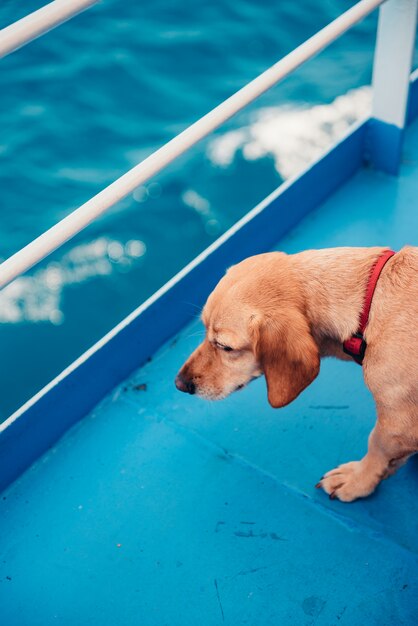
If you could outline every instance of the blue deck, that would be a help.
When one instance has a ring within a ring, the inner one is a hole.
[[[98,625],[184,626],[228,624],[232,626],[321,625],[418,624],[418,463],[416,457],[366,500],[347,505],[330,499],[313,487],[324,471],[363,455],[374,420],[373,400],[363,384],[361,368],[354,364],[324,360],[319,378],[290,406],[275,412],[267,403],[264,378],[221,403],[209,403],[175,391],[173,380],[178,367],[200,340],[202,327],[196,320],[160,350],[151,361],[123,383],[1,495],[0,503],[0,623],[5,626]],[[362,169],[318,209],[309,215],[278,244],[281,250],[293,252],[310,247],[346,245],[388,245],[396,249],[406,243],[418,245],[418,123],[408,130],[404,161],[398,178]]]

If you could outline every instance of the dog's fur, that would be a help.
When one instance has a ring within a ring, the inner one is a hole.
[[[202,316],[207,331],[205,339],[184,364],[175,381],[179,389],[210,399],[221,399],[263,373],[266,377],[269,403],[274,407],[282,407],[294,400],[318,375],[321,357],[328,356],[351,360],[342,350],[342,343],[357,331],[371,268],[385,248],[341,248],[307,251],[293,255],[276,252],[251,257],[229,269],[207,300]],[[325,474],[318,485],[333,497],[348,501],[369,495],[380,481],[396,471],[418,447],[418,248],[405,247],[388,261],[377,283],[365,336],[368,345],[363,365],[364,378],[375,399],[378,420],[369,438],[368,452],[362,460],[345,464]]]

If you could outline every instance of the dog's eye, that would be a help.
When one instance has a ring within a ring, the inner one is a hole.
[[[232,347],[223,345],[223,344],[216,343],[216,346],[220,349],[227,352],[230,352],[234,350]]]

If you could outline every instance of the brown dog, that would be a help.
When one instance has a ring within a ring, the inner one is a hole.
[[[266,377],[269,403],[274,407],[283,407],[296,398],[318,375],[321,357],[328,356],[351,360],[342,350],[342,343],[357,331],[371,269],[384,248],[336,248],[307,251],[293,255],[276,252],[251,257],[229,269],[207,300],[202,316],[207,331],[205,340],[193,353],[181,369],[176,379],[177,389],[209,399],[222,399],[262,374]],[[388,261],[378,281],[365,334],[367,346],[363,367],[365,381],[374,396],[378,416],[377,423],[369,438],[368,452],[362,460],[345,464],[327,473],[318,485],[333,497],[348,501],[369,495],[382,479],[394,473],[418,447],[418,248],[405,247]]]

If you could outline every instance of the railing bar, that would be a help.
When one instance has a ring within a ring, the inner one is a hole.
[[[5,261],[0,266],[0,289],[33,266],[82,230],[107,210],[142,184],[239,111],[289,74],[307,60],[311,58],[382,4],[386,0],[363,0],[354,6],[222,103],[108,186],[62,220]]]
[[[46,5],[6,27],[0,30],[0,58],[4,57],[14,51],[63,23],[98,2],[100,0],[56,0]]]

